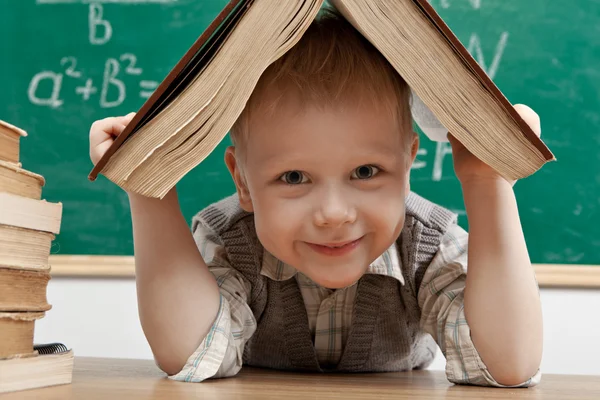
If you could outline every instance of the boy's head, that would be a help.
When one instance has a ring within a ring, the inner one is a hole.
[[[231,133],[234,146],[227,150],[225,160],[234,179],[242,207],[254,213],[257,234],[264,248],[326,288],[338,288],[350,285],[361,277],[370,263],[383,253],[397,239],[404,222],[404,202],[409,190],[409,172],[418,148],[418,139],[412,128],[409,87],[384,57],[345,20],[335,12],[325,10],[309,28],[298,44],[265,71]]]

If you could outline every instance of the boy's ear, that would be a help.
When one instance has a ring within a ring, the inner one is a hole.
[[[239,199],[242,209],[248,212],[253,212],[253,205],[243,172],[235,156],[235,147],[230,146],[226,149],[225,156],[225,162],[235,184]]]
[[[416,158],[419,148],[419,137],[417,133],[413,131],[413,137],[410,150],[410,159],[408,164],[408,168],[406,174],[406,180],[405,178],[406,186],[405,188],[407,196],[410,191],[410,174],[412,166]]]

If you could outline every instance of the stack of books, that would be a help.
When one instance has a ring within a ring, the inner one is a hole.
[[[34,345],[34,332],[35,322],[44,317],[51,306],[47,301],[47,288],[50,277],[49,259],[51,243],[60,229],[63,205],[42,200],[42,191],[45,181],[42,176],[23,169],[19,161],[20,139],[28,135],[25,131],[0,120],[0,393],[68,383],[72,381],[73,352],[60,344]]]

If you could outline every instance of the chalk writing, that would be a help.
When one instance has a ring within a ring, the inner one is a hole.
[[[32,104],[43,106],[48,106],[53,108],[57,108],[63,104],[63,101],[59,99],[60,91],[62,83],[63,74],[58,74],[51,71],[42,71],[34,76],[30,83],[28,90],[28,97]],[[38,94],[39,84],[45,81],[49,81],[52,86],[51,94],[47,97],[40,97]]]
[[[158,87],[159,83],[160,82],[152,81],[140,81],[140,86],[143,90],[140,91],[139,96],[142,98],[149,98],[157,87]]]
[[[424,148],[420,148],[417,153],[417,158],[416,156],[414,163],[413,161],[412,169],[416,170],[424,168],[428,165],[427,164],[426,162],[419,159],[419,157],[422,157],[427,156],[428,151]]]
[[[494,57],[490,65],[486,67],[485,57],[484,57],[480,39],[476,33],[472,33],[469,41],[468,50],[473,56],[479,64],[487,73],[492,80],[495,77],[497,72],[508,41],[509,33],[507,32],[502,32],[494,53]]]
[[[95,94],[97,92],[97,88],[93,86],[93,81],[91,78],[87,78],[85,86],[82,86],[76,87],[76,93],[82,95],[83,100],[85,101],[89,100],[91,94]]]
[[[89,15],[88,19],[89,23],[89,40],[91,44],[96,45],[102,45],[107,43],[111,39],[112,35],[112,27],[109,21],[103,19],[103,14],[104,10],[102,5],[97,3],[93,3],[89,5]],[[99,37],[98,34],[98,26],[103,26],[103,36]]]
[[[99,93],[99,105],[103,108],[112,108],[120,106],[125,100],[127,96],[127,88],[124,80],[125,76],[139,76],[143,75],[143,69],[139,67],[137,55],[130,53],[125,53],[116,58],[109,58],[105,60],[100,90],[94,83],[94,77],[84,77],[83,71],[77,68],[77,58],[73,56],[65,56],[60,61],[60,66],[64,68],[64,72],[42,71],[38,73],[31,79],[28,90],[28,97],[31,103],[40,106],[55,108],[60,107],[64,102],[61,98],[65,76],[77,81],[73,91],[79,95],[82,101],[86,102]],[[96,46],[103,45],[109,42],[113,36],[113,26],[105,16],[103,4],[107,3],[116,4],[171,3],[177,0],[36,0],[36,4],[88,4],[88,35],[90,44]],[[150,80],[141,80],[139,97],[146,100],[158,86],[158,82]]]
[[[63,57],[60,62],[60,65],[63,66],[66,64],[69,64],[69,67],[65,70],[65,74],[69,76],[74,78],[78,78],[81,77],[81,72],[77,71],[76,70],[77,61],[74,57],[68,56],[70,57]]]
[[[432,177],[432,181],[441,181],[443,173],[444,158],[448,155],[452,155],[452,149],[449,143],[445,142],[437,142],[436,145],[436,151],[433,168]]]
[[[452,150],[450,144],[446,142],[438,142],[433,156],[433,164],[431,180],[435,182],[440,182],[443,178],[443,167],[446,156],[450,156],[452,154]],[[414,162],[411,169],[416,170],[427,168],[428,162],[422,158],[427,158],[429,151],[424,148],[420,148],[417,154],[417,157]]]
[[[28,98],[32,104],[54,108],[60,107],[64,102],[61,98],[64,83],[64,77],[72,78],[77,84],[74,90],[76,94],[80,96],[83,101],[87,102],[98,93],[98,89],[94,84],[93,77],[85,77],[82,70],[77,69],[78,59],[72,55],[61,58],[60,65],[64,68],[64,72],[43,71],[33,76],[28,89]],[[139,76],[143,75],[143,69],[138,66],[137,56],[131,53],[125,53],[116,58],[109,58],[105,61],[99,99],[99,105],[103,108],[112,108],[120,106],[125,100],[127,95],[127,90],[124,80],[125,76]],[[159,82],[148,80],[141,80],[139,84],[143,90],[139,92],[139,97],[146,100],[158,86]]]
[[[119,106],[125,100],[126,92],[125,84],[121,80],[117,78],[120,70],[120,65],[117,59],[109,58],[105,64],[103,79],[103,83],[100,101],[100,106],[104,108],[109,108]],[[118,93],[117,99],[112,101],[108,100],[108,91],[112,86],[117,89]]]
[[[136,68],[135,66],[137,61],[137,57],[133,54],[129,53],[127,53],[120,56],[120,60],[124,62],[128,60],[129,63],[126,68],[125,72],[130,75],[141,75],[142,73],[142,69],[140,68]]]
[[[457,2],[463,2],[467,0],[452,0],[454,1],[448,0],[440,0],[440,5],[443,9],[447,9],[451,7],[452,3]],[[468,0],[469,3],[473,9],[480,9],[482,0]]]

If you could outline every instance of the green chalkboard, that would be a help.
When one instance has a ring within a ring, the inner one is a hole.
[[[25,168],[44,175],[47,180],[44,198],[64,203],[62,231],[51,250],[56,254],[129,255],[133,253],[130,216],[127,197],[120,189],[102,177],[93,183],[86,179],[91,166],[88,154],[88,128],[94,120],[137,110],[145,99],[225,4],[223,0],[0,0],[0,118],[27,130],[30,136],[22,141],[22,161]],[[566,1],[528,0],[430,0],[432,4],[511,101],[528,104],[541,115],[544,138],[560,161],[546,166],[537,174],[516,185],[522,220],[533,261],[537,263],[600,264],[599,168],[600,122],[600,3],[594,0]],[[419,193],[460,213],[461,223],[466,226],[460,188],[454,176],[446,145],[437,145],[424,139],[413,173],[412,188]],[[207,160],[178,184],[184,214],[189,219],[200,208],[232,192],[234,188],[222,160],[226,140]]]

